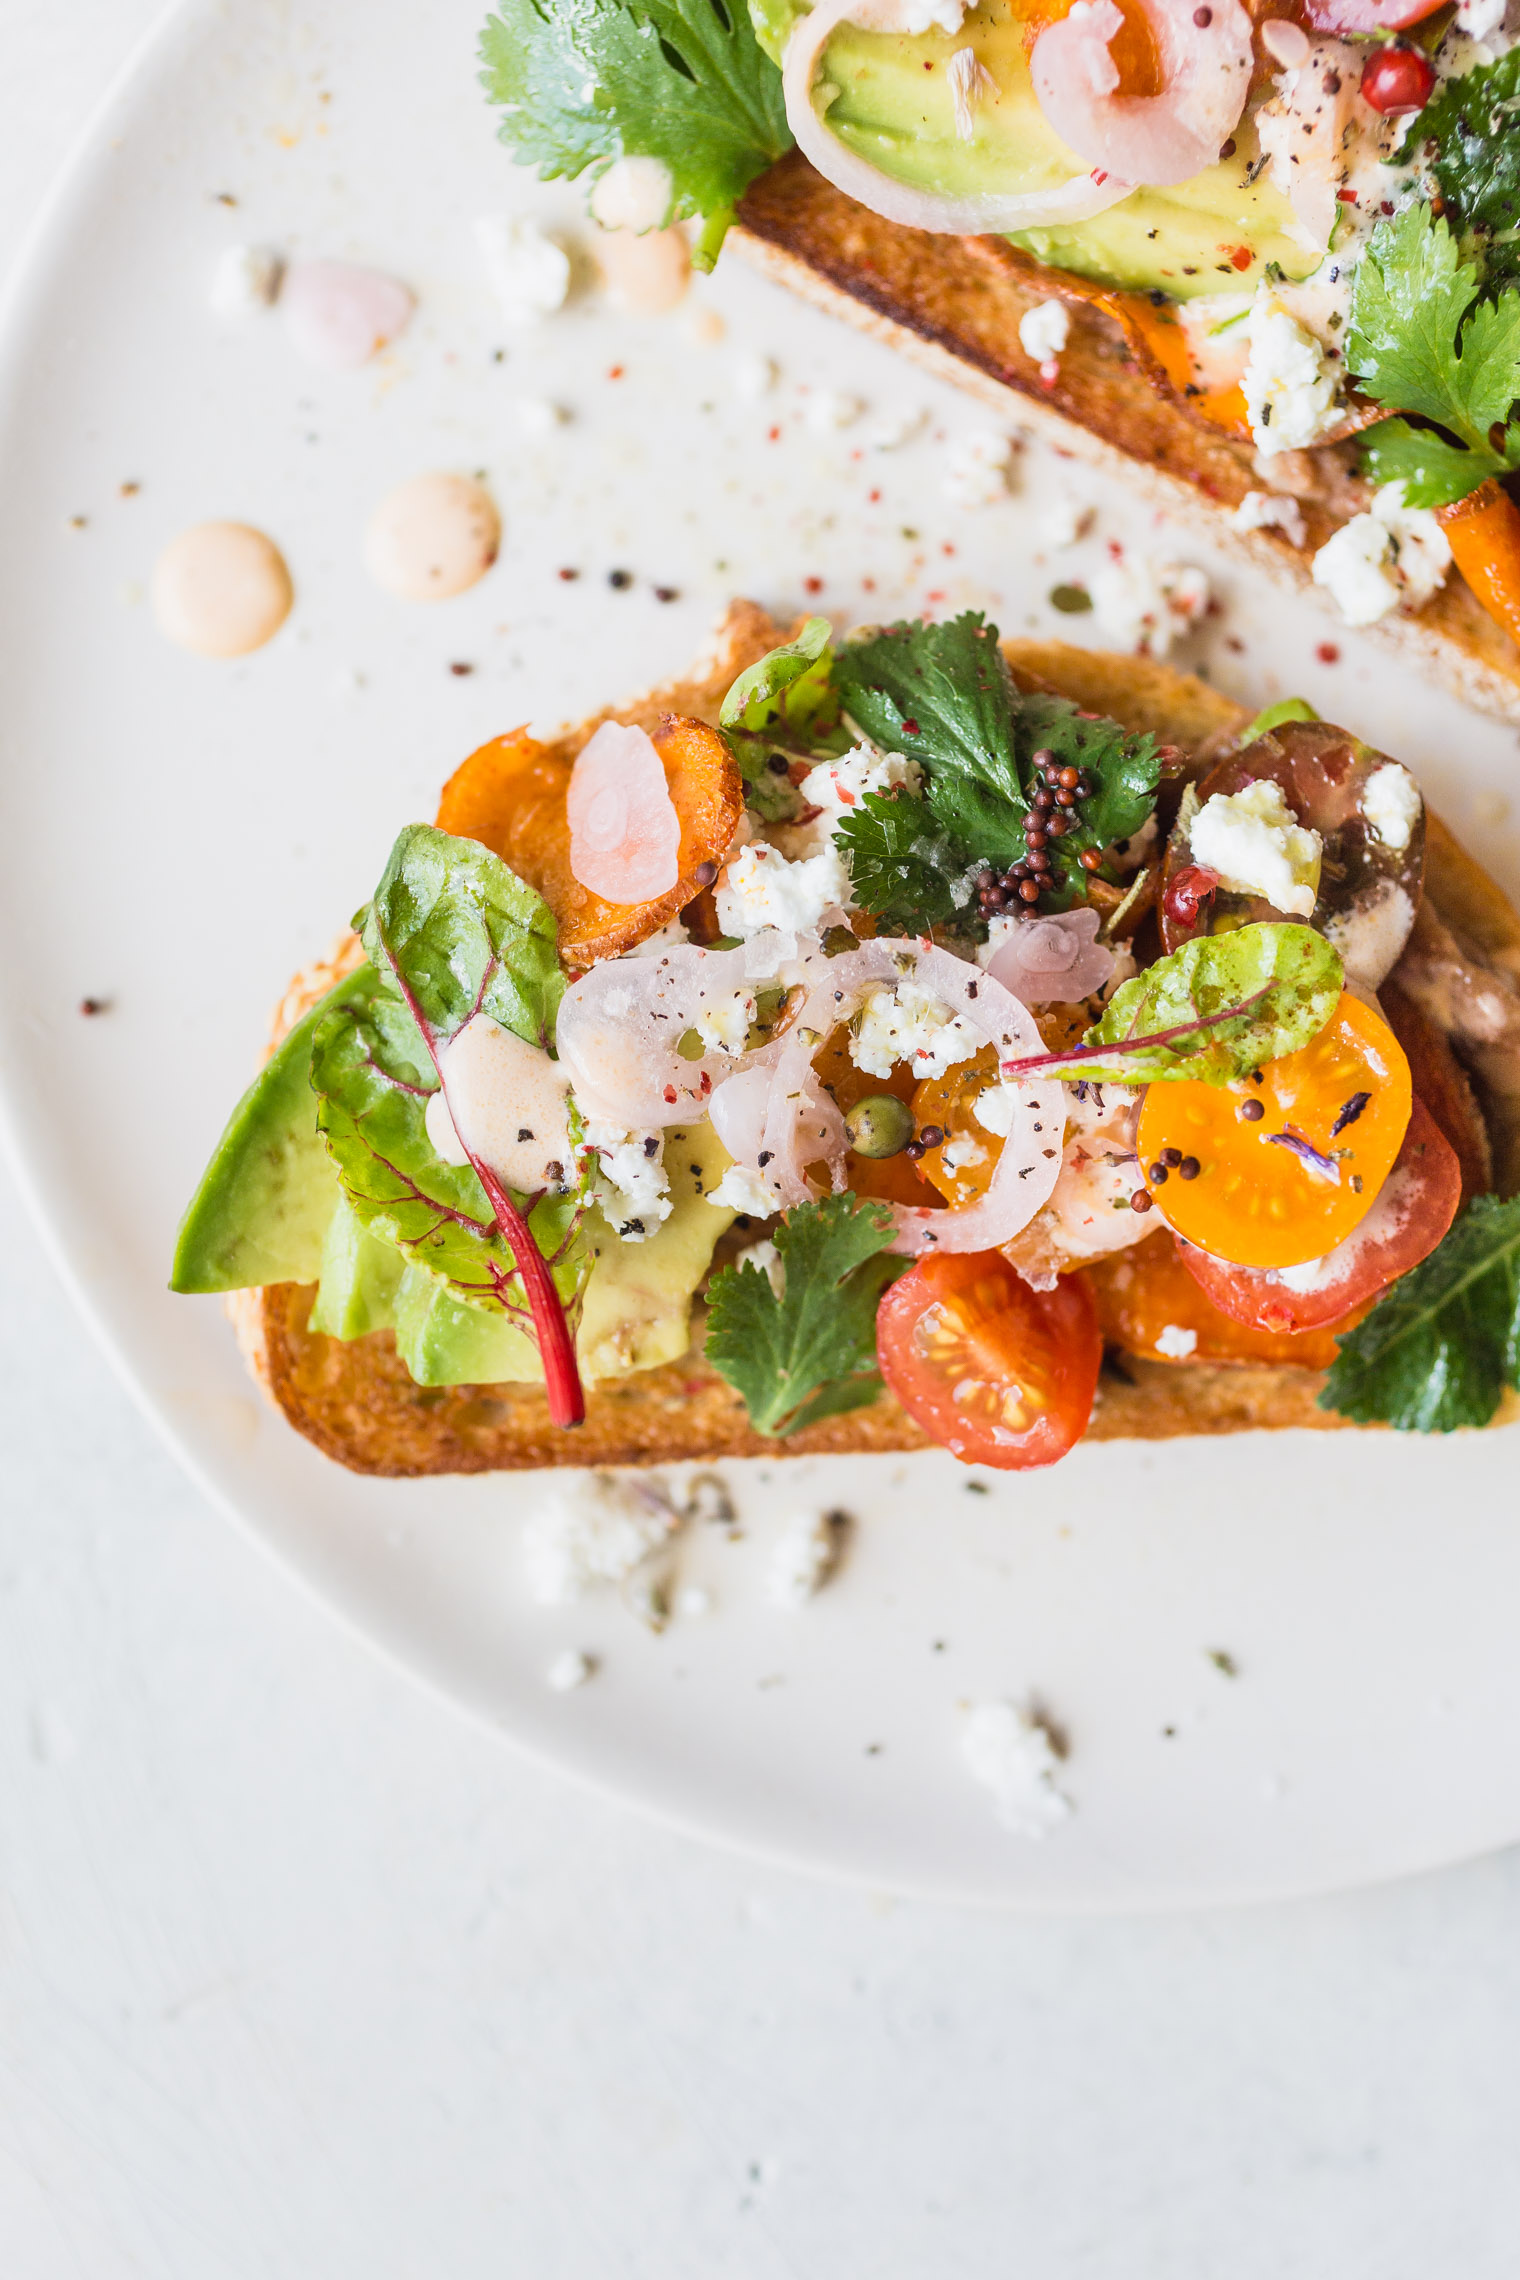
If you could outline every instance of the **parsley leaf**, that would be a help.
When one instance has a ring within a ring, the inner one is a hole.
[[[972,918],[974,866],[968,866],[963,850],[939,828],[933,811],[924,799],[902,790],[890,795],[869,793],[835,825],[835,838],[845,851],[856,898],[888,933],[918,933],[933,925],[966,929]]]
[[[1347,364],[1371,399],[1434,422],[1463,447],[1438,444],[1400,418],[1372,429],[1364,447],[1364,467],[1378,482],[1404,477],[1406,505],[1438,507],[1465,496],[1487,478],[1520,467],[1520,422],[1509,422],[1520,391],[1520,292],[1473,308],[1481,286],[1477,269],[1462,257],[1448,224],[1417,203],[1375,229],[1355,279],[1346,344]],[[1494,449],[1489,431],[1503,425],[1502,449]]]
[[[1079,856],[1137,832],[1153,808],[1161,763],[1152,737],[1131,737],[1111,721],[1085,718],[1066,698],[1018,692],[992,626],[970,611],[944,624],[899,623],[844,646],[834,665],[834,683],[846,713],[879,747],[916,759],[926,772],[926,801],[947,850],[919,866],[929,872],[916,914],[924,924],[939,922],[947,882],[988,863],[1004,865],[1024,857],[1037,751],[1082,770],[1096,786],[1061,839],[1050,841],[1051,870],[1044,908],[1062,908],[1085,899],[1087,875]],[[911,919],[910,832],[927,842],[921,823],[877,817],[842,828],[859,899],[874,916]],[[890,884],[890,904],[871,898]],[[854,873],[857,847],[864,867]]]
[[[784,1295],[778,1300],[766,1272],[751,1261],[722,1269],[711,1279],[706,1359],[744,1397],[752,1423],[762,1433],[782,1438],[825,1418],[873,1403],[883,1388],[876,1365],[875,1320],[880,1296],[904,1263],[884,1254],[893,1234],[893,1218],[885,1206],[844,1193],[789,1211],[778,1223],[774,1238],[784,1269]]]
[[[1411,123],[1396,163],[1414,163],[1431,141],[1438,147],[1428,163],[1447,211],[1481,260],[1485,286],[1489,291],[1512,280],[1517,272],[1516,232],[1520,232],[1520,49],[1514,49],[1497,61],[1446,81],[1426,108]]]
[[[1439,1431],[1486,1424],[1498,1408],[1504,1389],[1520,1387],[1520,1197],[1504,1201],[1487,1196],[1477,1197],[1430,1257],[1394,1284],[1358,1326],[1338,1341],[1338,1351],[1319,1404],[1362,1424],[1384,1422],[1400,1430]]]
[[[516,158],[548,178],[577,176],[628,155],[662,161],[673,179],[669,221],[699,214],[709,223],[696,258],[710,268],[737,200],[749,183],[791,147],[779,71],[757,42],[745,0],[499,0],[499,13],[488,20],[481,38],[482,84],[504,114],[499,133]]]

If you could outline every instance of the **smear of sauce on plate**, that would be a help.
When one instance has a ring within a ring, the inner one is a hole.
[[[153,614],[161,632],[181,646],[205,657],[229,658],[247,655],[265,645],[281,627],[294,601],[289,569],[273,541],[253,527],[235,522],[209,522],[186,529],[163,550],[153,571],[150,593]]]
[[[477,583],[495,563],[500,547],[500,520],[493,500],[479,481],[453,474],[435,473],[412,479],[389,494],[371,517],[363,557],[369,574],[384,590],[406,601],[430,601],[458,595]]]
[[[691,271],[690,245],[685,231],[672,227],[639,235],[626,228],[604,231],[596,237],[595,254],[609,293],[616,304],[633,314],[662,314],[677,306],[687,292]]]

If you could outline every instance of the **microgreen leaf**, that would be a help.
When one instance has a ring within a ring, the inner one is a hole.
[[[878,1397],[883,1383],[876,1368],[875,1321],[880,1295],[904,1263],[884,1255],[893,1235],[892,1215],[884,1206],[846,1193],[789,1211],[778,1223],[774,1238],[784,1269],[783,1295],[778,1299],[767,1274],[751,1261],[720,1270],[709,1284],[706,1358],[743,1395],[754,1427],[762,1433],[783,1438],[821,1419],[867,1405]]]
[[[1498,282],[1492,271],[1493,255],[1520,230],[1520,49],[1512,49],[1497,61],[1445,80],[1424,110],[1410,122],[1397,162],[1414,163],[1432,142],[1436,147],[1428,162],[1449,216],[1482,259],[1486,286]]]
[[[548,177],[575,177],[625,156],[658,159],[670,172],[672,192],[667,221],[702,215],[709,223],[697,259],[710,267],[733,207],[749,182],[791,148],[779,69],[759,45],[743,0],[501,0],[481,35],[482,84],[503,113],[499,134],[517,159]]]
[[[1476,1198],[1431,1256],[1391,1286],[1361,1323],[1338,1341],[1338,1354],[1320,1398],[1320,1406],[1363,1424],[1386,1423],[1398,1429],[1437,1432],[1487,1424],[1497,1410],[1505,1388],[1520,1388],[1520,1199]]]
[[[888,933],[919,933],[932,926],[970,926],[974,889],[963,851],[940,827],[927,801],[904,790],[890,794],[868,793],[835,827],[835,838],[845,851],[856,899]]]
[[[1200,936],[1123,984],[1078,1049],[1004,1064],[1004,1075],[1029,1075],[1069,1064],[1083,1078],[1133,1085],[1184,1079],[1224,1085],[1308,1043],[1331,1019],[1343,985],[1342,962],[1331,944],[1309,927],[1257,922],[1217,936]]]

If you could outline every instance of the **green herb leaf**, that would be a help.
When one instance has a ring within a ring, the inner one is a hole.
[[[1405,477],[1407,505],[1440,506],[1466,495],[1485,479],[1520,466],[1520,423],[1505,426],[1502,450],[1493,448],[1489,431],[1508,422],[1520,393],[1520,293],[1474,308],[1480,285],[1478,270],[1462,258],[1449,225],[1417,203],[1375,229],[1355,278],[1346,345],[1347,365],[1373,400],[1435,422],[1462,446],[1419,452],[1407,420],[1371,430],[1364,446],[1364,465],[1379,481]]]
[[[962,848],[941,829],[927,801],[903,790],[889,795],[869,793],[837,823],[835,837],[845,851],[856,899],[888,933],[920,933],[933,926],[969,927],[975,916],[973,879]]]
[[[1110,719],[1088,719],[1067,699],[1035,693],[1017,699],[1017,749],[1026,780],[1034,785],[1033,752],[1049,749],[1061,764],[1075,766],[1097,783],[1094,792],[1080,803],[1077,825],[1050,846],[1052,874],[1059,892],[1046,897],[1048,908],[1084,901],[1086,876],[1079,859],[1084,850],[1103,849],[1138,832],[1153,811],[1160,778],[1160,754],[1152,735],[1131,736]]]
[[[749,183],[791,147],[779,71],[760,46],[743,0],[502,0],[481,37],[482,83],[504,114],[499,132],[516,159],[548,177],[575,177],[625,156],[653,157],[668,168],[673,182],[669,221],[700,214],[711,224],[698,253],[699,265],[711,266],[734,205]]]
[[[1013,737],[1014,685],[996,633],[979,612],[968,612],[942,624],[899,623],[847,644],[836,661],[834,681],[845,711],[878,747],[919,760],[933,780],[990,790],[1022,818],[1027,805],[1015,758]]]
[[[1342,960],[1324,937],[1304,926],[1256,923],[1216,936],[1201,936],[1160,960],[1120,988],[1079,1049],[1006,1066],[1024,1073],[1070,1064],[1084,1078],[1132,1085],[1190,1079],[1223,1086],[1308,1043],[1331,1019],[1343,985]]]
[[[416,824],[401,832],[361,928],[366,951],[378,970],[390,973],[413,1004],[420,1024],[440,1045],[448,1042],[476,1012],[484,1013],[534,1046],[549,1048],[564,983],[558,957],[556,922],[544,901],[480,843]]]
[[[1410,123],[1397,163],[1413,164],[1431,141],[1438,147],[1429,163],[1449,216],[1484,256],[1485,285],[1496,283],[1488,265],[1491,248],[1520,231],[1520,49],[1512,49],[1502,59],[1445,81],[1430,104]]]
[[[880,1296],[905,1262],[883,1255],[893,1233],[893,1218],[885,1206],[845,1193],[788,1212],[778,1223],[774,1239],[784,1267],[784,1296],[778,1299],[765,1272],[750,1262],[720,1270],[709,1285],[706,1359],[744,1396],[751,1422],[762,1433],[782,1438],[824,1418],[867,1405],[878,1397],[883,1384],[876,1367],[875,1322]]]
[[[836,720],[839,710],[830,684],[833,663],[832,630],[827,617],[810,617],[794,640],[771,651],[738,676],[722,702],[719,725],[726,729],[786,742],[789,730],[804,733],[821,712],[830,711]]]
[[[1320,1398],[1320,1406],[1364,1424],[1384,1422],[1398,1429],[1437,1432],[1487,1424],[1497,1410],[1505,1388],[1520,1388],[1520,1198],[1505,1200],[1477,1197],[1430,1257],[1390,1287],[1363,1321],[1338,1341],[1338,1354]]]
[[[1280,726],[1292,723],[1316,721],[1322,716],[1302,697],[1288,697],[1266,707],[1241,731],[1237,740],[1237,749],[1243,749]]]

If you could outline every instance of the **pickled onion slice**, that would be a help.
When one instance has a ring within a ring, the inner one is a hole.
[[[611,903],[631,905],[653,900],[671,891],[679,879],[680,822],[655,744],[644,729],[607,721],[592,735],[575,760],[566,799],[572,873],[579,884]]]
[[[995,930],[1000,937],[985,958],[985,970],[1028,1007],[1089,998],[1109,981],[1115,969],[1115,952],[1096,941],[1101,915],[1089,906],[1074,911],[1013,920],[1007,928]]]
[[[1215,0],[1210,10],[1195,9],[1191,0],[1142,0],[1160,56],[1164,92],[1144,97],[1119,95],[1120,75],[1109,48],[1125,21],[1114,0],[1076,0],[1068,15],[1041,32],[1029,62],[1037,100],[1049,124],[1080,158],[1136,184],[1163,186],[1182,183],[1218,161],[1221,146],[1240,121],[1252,78],[1251,21],[1236,0]]]
[[[960,28],[964,0],[821,0],[795,26],[784,53],[783,84],[788,121],[799,148],[821,175],[862,205],[896,223],[933,233],[971,235],[1086,221],[1129,195],[1132,186],[1105,157],[1048,191],[951,197],[900,183],[851,150],[830,129],[813,96],[825,47],[836,28],[847,22],[869,32],[917,35],[935,26],[951,34]]]

